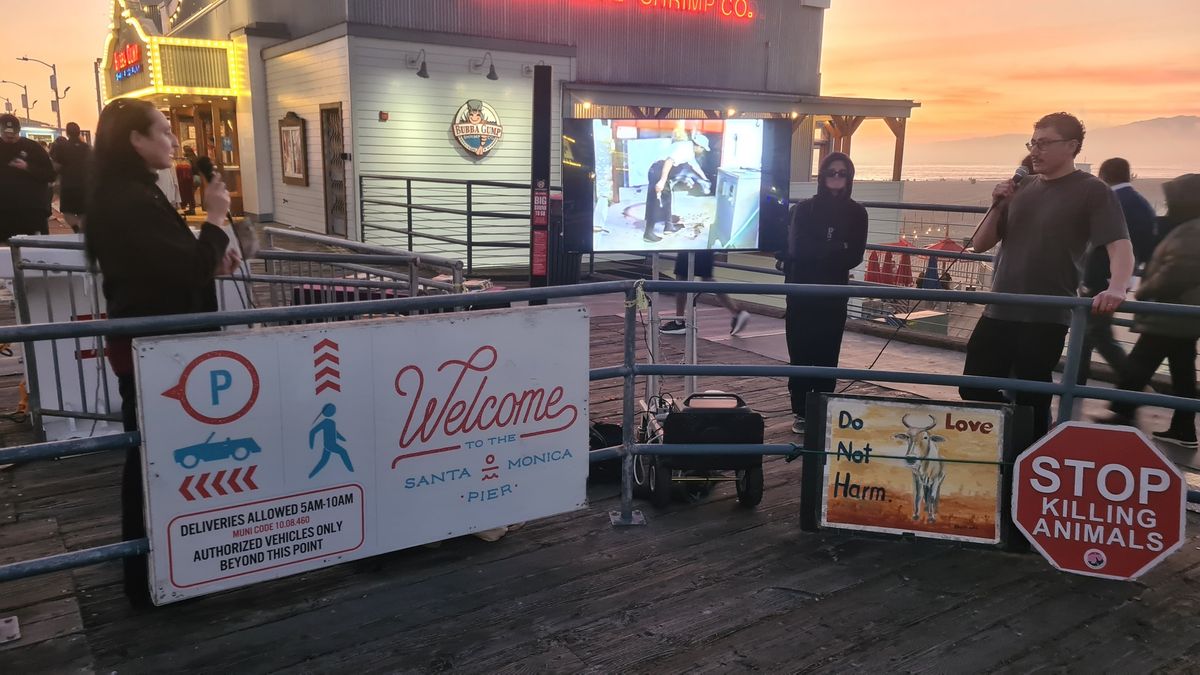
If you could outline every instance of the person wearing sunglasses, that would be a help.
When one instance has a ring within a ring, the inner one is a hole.
[[[1002,243],[996,256],[992,291],[1000,293],[1077,297],[1088,248],[1106,248],[1110,262],[1107,288],[1098,289],[1091,304],[1094,314],[1111,314],[1125,299],[1134,265],[1134,255],[1121,206],[1112,191],[1102,180],[1075,168],[1074,159],[1083,146],[1085,131],[1081,121],[1068,113],[1053,113],[1038,120],[1028,144],[1034,172],[1016,184],[1011,180],[998,184],[993,193],[994,203],[973,237],[973,251],[983,253]],[[1050,307],[987,305],[968,342],[964,374],[1048,382],[1060,358],[1070,320],[1070,310]],[[1051,394],[1016,392],[1014,402],[1034,409],[1034,431],[1039,438],[1049,430]],[[961,387],[960,394],[964,400],[1007,402],[1007,398],[996,389]]]
[[[784,272],[786,283],[848,285],[850,270],[863,263],[868,229],[867,211],[851,198],[855,166],[844,153],[831,153],[820,163],[816,196],[794,206],[788,233],[788,249],[776,254],[777,268]],[[790,364],[837,367],[847,315],[847,298],[805,297],[788,295],[786,303],[785,325]],[[834,392],[836,381],[830,378],[790,377],[788,385],[794,419],[792,431],[799,434],[804,432],[807,394],[811,392]]]

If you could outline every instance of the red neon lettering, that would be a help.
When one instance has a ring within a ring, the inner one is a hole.
[[[113,56],[113,67],[114,71],[121,71],[139,62],[141,57],[140,50],[140,45],[136,43],[131,43],[114,51]]]
[[[490,379],[485,375],[498,363],[498,350],[486,345],[479,348],[466,360],[452,359],[441,364],[436,371],[452,375],[454,379],[447,396],[440,400],[436,397],[423,398],[426,377],[420,366],[410,365],[401,369],[395,379],[395,390],[400,397],[411,401],[399,440],[399,447],[407,448],[417,443],[428,443],[439,432],[448,438],[455,436],[525,424],[565,419],[561,425],[527,434],[538,435],[564,430],[574,424],[579,414],[576,405],[561,405],[565,392],[562,386],[556,386],[547,392],[545,388],[537,388],[484,395]],[[474,388],[473,394],[459,392],[469,374],[482,375],[476,384],[466,385]]]

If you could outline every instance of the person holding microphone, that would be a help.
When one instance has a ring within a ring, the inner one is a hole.
[[[1053,113],[1037,121],[1031,141],[1027,143],[1035,174],[998,184],[993,193],[993,205],[973,237],[973,251],[983,253],[1002,243],[996,258],[992,291],[1002,293],[1076,297],[1089,246],[1106,248],[1110,262],[1109,282],[1105,289],[1098,289],[1092,301],[1092,313],[1110,315],[1125,299],[1134,265],[1134,256],[1122,210],[1112,191],[1103,181],[1074,167],[1074,158],[1082,147],[1085,131],[1080,120],[1066,113]],[[1048,382],[1060,358],[1070,322],[1070,310],[1055,308],[988,304],[968,343],[964,374]],[[1034,408],[1034,431],[1039,438],[1049,430],[1051,394],[1016,392],[1015,403]],[[965,387],[959,389],[963,400],[1008,402],[999,390]]]
[[[218,173],[203,196],[207,219],[197,237],[157,186],[157,171],[174,167],[174,138],[168,121],[150,102],[118,98],[103,109],[98,123],[91,175],[92,182],[86,209],[85,245],[88,258],[99,264],[109,318],[139,317],[216,311],[217,303],[214,277],[228,273],[240,263],[240,254],[220,227],[230,206],[230,196]],[[127,453],[122,486],[122,529],[124,540],[145,537],[140,451],[133,447]],[[127,431],[138,429],[131,336],[108,339],[108,360],[118,380],[124,426]],[[150,601],[146,559],[125,558],[125,593],[135,605],[148,605]]]

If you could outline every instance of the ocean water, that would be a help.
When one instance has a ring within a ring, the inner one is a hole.
[[[1012,177],[1016,166],[964,164],[905,164],[902,176],[904,180],[921,181],[967,181],[974,179],[978,181],[994,182]],[[1160,179],[1172,178],[1181,174],[1198,171],[1197,167],[1138,167],[1135,178]],[[892,165],[856,164],[856,179],[891,181]],[[1099,163],[1090,166],[1092,174],[1098,170]]]

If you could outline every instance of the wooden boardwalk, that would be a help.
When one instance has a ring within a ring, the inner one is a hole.
[[[147,611],[131,610],[120,590],[120,565],[114,562],[0,586],[0,618],[14,614],[20,618],[23,640],[0,647],[0,673],[141,672],[293,673],[758,672],[860,671],[865,672],[1195,672],[1200,669],[1200,522],[1190,513],[1186,546],[1139,583],[1108,582],[1058,573],[1035,554],[1013,554],[927,541],[891,540],[836,532],[804,533],[798,527],[800,462],[767,461],[765,499],[754,512],[736,507],[731,484],[721,484],[709,498],[657,511],[642,503],[649,521],[646,527],[613,529],[606,514],[618,504],[615,484],[592,485],[588,509],[527,524],[496,543],[464,537]],[[120,461],[116,452],[0,469],[0,563],[117,541]],[[703,385],[741,393],[768,417],[768,442],[793,441],[782,380],[707,377]],[[592,318],[592,367],[615,365],[621,356],[619,317]],[[619,421],[620,382],[592,383],[592,418]],[[734,346],[702,341],[702,361],[763,364],[769,360]],[[883,388],[856,383],[851,392],[887,394]],[[683,341],[667,339],[669,351]]]

